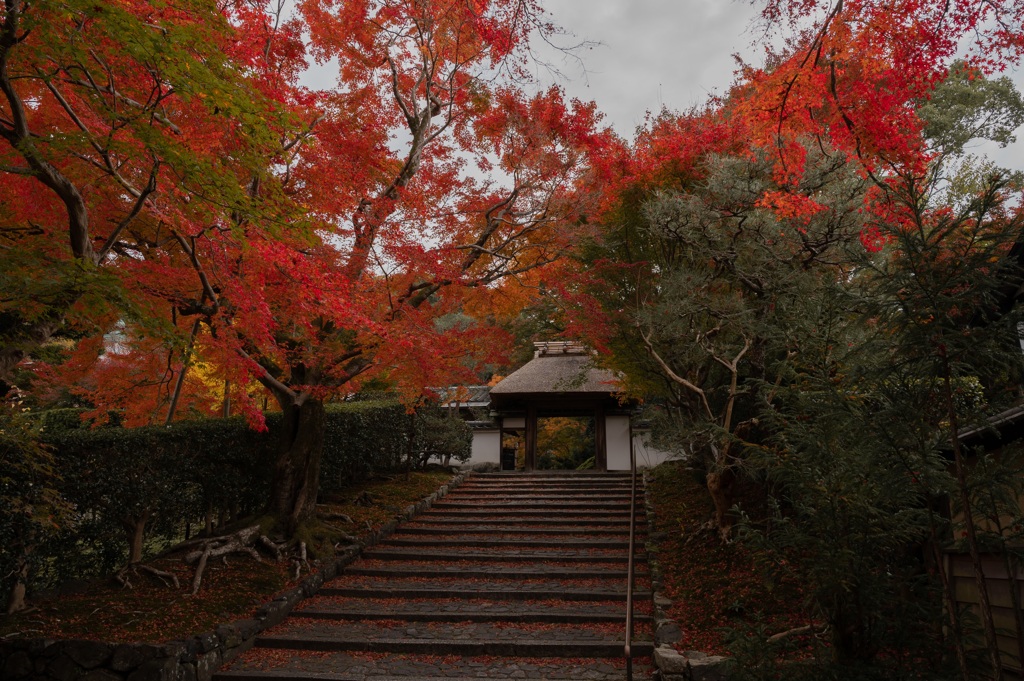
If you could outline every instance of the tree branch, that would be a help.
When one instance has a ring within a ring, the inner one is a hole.
[[[64,204],[68,217],[68,229],[70,245],[74,257],[94,263],[96,262],[90,239],[88,210],[83,197],[71,180],[43,158],[31,137],[24,102],[13,86],[9,71],[9,63],[13,49],[25,38],[18,35],[18,28],[26,6],[22,0],[5,0],[6,11],[0,31],[0,90],[7,101],[12,124],[10,128],[0,126],[0,135],[19,153],[42,183],[54,192]]]
[[[188,256],[199,278],[205,294],[210,300],[213,307],[209,315],[219,309],[219,298],[216,292],[213,288],[199,260],[194,248],[194,238],[191,245],[177,230],[172,229],[171,232],[183,250]]]
[[[97,260],[102,261],[114,246],[117,242],[120,235],[123,231],[138,215],[141,211],[149,196],[156,191],[157,186],[156,181],[158,169],[160,165],[160,161],[155,161],[147,185],[140,191],[132,208],[129,213],[117,226],[109,236],[97,254]]]
[[[645,334],[637,323],[636,327],[649,354],[659,366],[665,374],[669,378],[676,383],[690,390],[698,395],[704,408],[709,420],[714,421],[714,415],[711,409],[704,390],[674,372],[655,350],[650,340],[649,336]]]

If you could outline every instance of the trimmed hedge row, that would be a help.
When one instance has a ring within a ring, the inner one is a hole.
[[[366,479],[374,473],[394,470],[400,466],[409,449],[409,416],[402,405],[394,401],[374,400],[370,401],[357,401],[327,405],[327,422],[321,471],[321,492],[326,493]],[[268,426],[276,444],[281,415],[274,414],[275,419],[268,419]]]
[[[260,512],[265,507],[280,435],[281,413],[266,414],[268,432],[254,432],[241,417],[180,422],[168,427],[155,426],[136,428],[104,427],[92,429],[80,419],[81,410],[54,410],[40,415],[40,438],[53,452],[54,466],[59,476],[58,491],[74,510],[62,530],[33,551],[35,589],[109,572],[124,565],[128,546],[141,540],[140,527],[144,530],[148,553],[181,539],[187,531],[195,532],[227,520]],[[395,401],[377,400],[328,404],[320,489],[325,494],[362,481],[375,473],[392,471],[421,449],[425,430]],[[468,456],[471,437],[468,428],[452,454],[456,459]]]

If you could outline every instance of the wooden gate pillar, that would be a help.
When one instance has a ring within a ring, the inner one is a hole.
[[[603,405],[597,407],[595,411],[595,463],[594,468],[599,471],[607,471],[607,453],[606,420],[605,409]]]
[[[534,471],[536,467],[537,427],[537,411],[536,407],[532,405],[528,405],[525,420],[525,463],[524,467],[526,471]]]

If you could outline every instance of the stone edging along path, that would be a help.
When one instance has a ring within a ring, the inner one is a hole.
[[[193,636],[186,640],[155,644],[131,643],[109,643],[81,640],[22,639],[0,641],[0,678],[12,681],[23,679],[51,679],[55,681],[209,681],[219,667],[251,648],[258,634],[282,621],[302,599],[316,594],[323,585],[360,556],[364,549],[374,546],[392,535],[400,523],[427,509],[470,476],[470,471],[459,473],[429,496],[409,506],[361,542],[348,548],[333,560],[321,566],[319,571],[306,577],[299,585],[260,607],[252,618],[239,620],[218,626],[216,630]]]

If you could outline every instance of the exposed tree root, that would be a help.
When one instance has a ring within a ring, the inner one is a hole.
[[[817,625],[804,625],[774,634],[766,639],[767,643],[775,643],[791,636],[809,633],[814,633],[820,630],[822,628]]]
[[[688,533],[682,533],[685,537],[683,544],[684,547],[688,547],[694,542],[702,540],[710,535],[716,537],[724,544],[730,544],[733,540],[731,536],[732,524],[725,528],[720,527],[714,519],[710,519],[695,529]]]
[[[184,558],[185,564],[197,563],[196,569],[192,584],[192,595],[197,594],[209,559],[220,557],[224,560],[229,554],[238,553],[243,553],[248,555],[258,562],[263,563],[262,558],[253,545],[258,541],[269,548],[273,546],[275,556],[280,556],[281,548],[268,539],[264,542],[265,537],[261,534],[259,525],[254,525],[229,535],[205,539],[199,544],[199,548],[188,553]]]
[[[307,558],[307,547],[305,542],[300,542],[299,547],[299,553],[298,558],[292,561],[293,569],[294,567],[293,579],[297,580],[301,574],[302,567],[305,567],[308,571],[310,570]]]
[[[261,534],[258,539],[260,545],[271,552],[274,556],[276,561],[281,562],[283,558],[282,546],[273,542],[269,537]]]
[[[358,544],[357,538],[339,530],[334,526],[321,522],[303,528],[304,534],[287,540],[281,537],[272,538],[263,533],[260,525],[255,524],[221,536],[199,537],[183,541],[159,553],[155,560],[175,555],[182,556],[184,564],[195,567],[191,583],[191,595],[198,595],[209,561],[218,559],[227,566],[229,555],[244,554],[261,564],[266,557],[280,564],[288,560],[294,580],[313,570],[310,564],[310,546],[313,554],[343,551],[346,546]],[[143,573],[161,581],[167,587],[179,590],[183,587],[179,576],[149,564],[130,563],[113,576],[124,589],[134,589],[133,582]],[[330,518],[354,524],[348,515],[330,513]],[[22,600],[14,604],[24,608],[23,595]],[[373,503],[367,494],[365,500]]]
[[[337,530],[332,526],[330,526],[332,533],[332,540],[338,540],[333,542],[336,551],[340,545],[342,547],[356,544],[359,542],[358,538],[341,531]]]
[[[136,568],[153,575],[161,580],[165,585],[169,587],[171,582],[176,589],[181,588],[177,575],[170,572],[164,571],[149,565],[139,564]]]
[[[114,574],[114,579],[120,584],[122,588],[128,589],[132,589],[134,588],[129,578],[130,565]]]
[[[251,525],[233,533],[220,536],[196,538],[184,541],[160,553],[156,558],[163,558],[173,554],[183,554],[184,563],[195,567],[191,585],[191,594],[196,595],[200,590],[206,570],[211,560],[220,559],[226,566],[229,555],[244,554],[260,563],[264,562],[264,555],[279,563],[289,560],[294,580],[304,572],[310,572],[309,549],[306,542],[297,537],[291,540],[273,539],[262,533],[260,525]],[[181,588],[179,578],[174,574],[149,565],[131,564],[114,576],[124,588],[132,589],[132,579],[142,571],[159,579],[168,587]],[[357,538],[324,524],[322,529],[329,530],[330,541],[326,546],[327,550],[341,550],[344,546],[358,543]],[[319,534],[313,532],[314,546],[318,546]],[[352,518],[344,517],[350,523]]]
[[[327,512],[318,513],[318,517],[322,520],[327,522],[340,521],[349,524],[354,524],[353,519],[348,515],[343,513]]]

